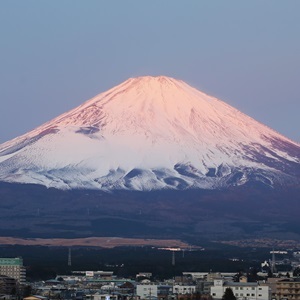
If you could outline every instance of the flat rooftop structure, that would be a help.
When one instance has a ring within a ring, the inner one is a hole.
[[[72,274],[86,276],[86,275],[89,276],[94,276],[92,275],[100,276],[98,275],[103,276],[111,276],[113,275],[113,271],[72,271]]]
[[[11,266],[23,266],[23,259],[19,257],[15,258],[0,258],[0,265]]]
[[[203,278],[209,274],[220,274],[220,275],[225,277],[229,276],[230,277],[236,275],[236,272],[232,273],[233,272],[212,272],[214,273],[208,272],[182,272],[182,273],[184,276],[189,275],[193,277],[194,278]]]

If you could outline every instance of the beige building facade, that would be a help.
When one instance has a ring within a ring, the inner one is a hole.
[[[23,265],[23,259],[19,257],[17,258],[0,258],[0,275],[4,275],[15,279],[20,283],[24,283],[26,279],[26,271]]]
[[[285,278],[287,279],[280,280],[276,282],[276,298],[279,300],[283,299],[288,300],[300,300],[300,278]]]

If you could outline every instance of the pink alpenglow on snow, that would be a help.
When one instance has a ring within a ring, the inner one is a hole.
[[[107,190],[123,189],[130,190],[183,189],[194,188],[212,189],[245,184],[250,181],[258,181],[270,186],[277,184],[282,185],[293,182],[299,182],[300,172],[300,145],[292,141],[219,100],[195,89],[182,81],[163,76],[155,77],[145,77],[131,78],[111,89],[98,95],[72,110],[48,122],[26,134],[0,145],[0,181],[40,184],[61,189],[83,188]]]

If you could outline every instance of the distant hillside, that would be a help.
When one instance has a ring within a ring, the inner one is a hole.
[[[152,192],[120,191],[112,193],[97,191],[71,190],[65,191],[54,189],[48,189],[42,186],[34,185],[0,183],[0,236],[31,237],[49,238],[53,237],[62,238],[100,236],[114,236],[136,238],[180,239],[196,243],[202,240],[237,239],[241,238],[270,237],[300,239],[300,224],[299,217],[300,213],[299,200],[300,188],[272,189],[263,186],[254,188],[246,185],[225,190],[156,191]]]

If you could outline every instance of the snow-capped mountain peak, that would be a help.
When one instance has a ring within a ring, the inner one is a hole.
[[[300,146],[221,101],[197,90],[182,81],[163,76],[156,77],[146,76],[129,79],[117,86],[92,98],[76,108],[52,120],[24,135],[0,145],[0,180],[12,182],[35,183],[58,188],[91,188],[108,190],[121,189],[147,190],[169,188],[217,188],[246,183],[250,180],[257,180],[269,185],[300,180]]]

